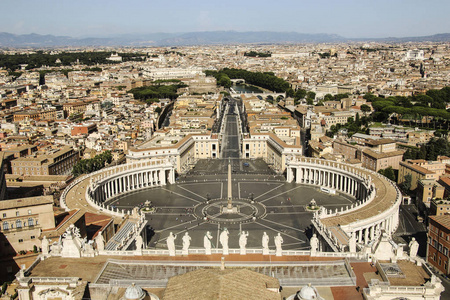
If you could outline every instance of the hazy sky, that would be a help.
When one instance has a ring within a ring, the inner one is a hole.
[[[34,33],[72,36],[77,37],[98,36],[107,36],[131,33],[180,32],[225,30],[246,31],[294,31],[302,33],[329,33],[351,38],[358,37],[399,37],[427,35],[450,32],[450,0],[273,0],[218,0],[62,0],[1,0],[0,31],[19,34]]]

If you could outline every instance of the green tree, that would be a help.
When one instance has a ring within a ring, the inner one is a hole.
[[[389,179],[395,182],[396,182],[396,178],[395,173],[392,167],[389,167],[385,169],[381,169],[377,172],[383,175]]]
[[[367,104],[362,104],[360,108],[361,110],[364,114],[365,116],[366,114],[367,113],[371,111],[371,110],[370,106],[366,105]]]
[[[316,95],[316,93],[311,91],[308,91],[306,94],[307,100],[309,99],[314,100]]]
[[[409,174],[408,174],[404,176],[404,180],[400,185],[404,192],[408,193],[410,191],[412,182],[412,176]]]
[[[297,100],[305,98],[307,93],[306,90],[302,89],[297,89],[299,90],[295,91],[294,98],[294,100]]]

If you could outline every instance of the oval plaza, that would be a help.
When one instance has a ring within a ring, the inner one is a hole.
[[[429,299],[438,299],[443,286],[417,255],[416,244],[411,244],[406,248],[393,242],[391,237],[398,227],[401,193],[393,182],[370,170],[339,162],[303,157],[301,145],[288,145],[272,133],[252,135],[245,131],[244,106],[237,100],[226,100],[219,109],[218,132],[210,134],[192,134],[163,147],[153,147],[148,142],[129,150],[126,164],[106,168],[79,178],[68,187],[61,197],[61,205],[68,209],[111,216],[117,225],[114,234],[109,237],[99,234],[91,244],[82,242],[76,227],[68,226],[62,239],[43,249],[43,259],[32,269],[30,277],[19,274],[24,299],[29,299],[33,291],[29,284],[42,285],[44,273],[54,277],[55,285],[69,294],[69,284],[80,285],[75,279],[63,279],[57,268],[50,270],[50,263],[71,267],[65,260],[73,260],[94,275],[82,277],[88,283],[91,298],[102,299],[101,295],[119,294],[152,299],[175,299],[183,296],[176,291],[183,285],[190,294],[200,293],[195,287],[214,290],[231,276],[242,279],[248,286],[235,287],[232,280],[225,289],[233,299],[236,290],[244,294],[243,289],[266,299],[338,299],[386,299],[402,296],[409,299],[421,299],[427,293]],[[262,152],[261,157],[253,157],[254,146]],[[195,281],[209,278],[201,284]],[[260,282],[264,288],[256,289]]]

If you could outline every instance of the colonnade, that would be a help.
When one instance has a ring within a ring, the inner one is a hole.
[[[353,228],[351,234],[353,234],[357,242],[364,244],[368,244],[373,241],[381,235],[382,230],[390,234],[396,230],[398,225],[399,220],[398,218],[398,214],[392,214],[386,218],[381,220],[377,223],[371,224],[357,228]]]
[[[135,170],[135,171],[123,174],[119,174],[108,177],[103,182],[98,182],[98,186],[94,189],[91,189],[91,195],[94,201],[102,203],[115,196],[135,190],[156,186],[166,185],[168,183],[175,183],[175,173],[174,168],[156,168],[158,169],[144,170]]]
[[[359,244],[368,244],[376,240],[380,236],[382,231],[391,234],[396,231],[399,221],[398,213],[401,200],[401,194],[395,184],[384,177],[369,170],[362,169],[345,164],[309,158],[292,159],[287,164],[287,181],[317,186],[342,192],[355,197],[357,203],[334,213],[323,208],[320,212],[316,213],[312,222],[319,233],[335,251],[341,251],[349,246],[348,242],[351,238]],[[383,194],[376,195],[378,190],[382,190]],[[386,203],[386,205],[380,207],[379,203]],[[376,210],[374,204],[378,204]]]
[[[348,172],[342,172],[341,170],[326,168],[320,165],[315,166],[305,165],[287,165],[287,181],[292,182],[315,185],[331,189],[334,189],[353,196],[359,200],[365,200],[368,196],[368,189],[363,178],[355,174],[352,174]]]

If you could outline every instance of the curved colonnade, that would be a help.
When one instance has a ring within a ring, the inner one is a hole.
[[[155,186],[161,186],[175,182],[175,164],[166,159],[161,159],[157,160],[149,160],[106,168],[83,176],[79,178],[67,187],[61,196],[60,201],[62,207],[69,210],[66,200],[69,191],[78,185],[82,185],[82,183],[88,181],[84,192],[85,198],[90,206],[110,215],[118,217],[123,217],[132,213],[129,211],[115,209],[105,203],[117,196],[134,191]]]
[[[349,241],[352,236],[360,246],[372,243],[384,231],[389,235],[395,232],[398,226],[398,214],[401,201],[401,194],[395,183],[380,175],[369,170],[341,163],[311,158],[300,158],[287,161],[287,181],[322,187],[329,191],[334,190],[355,197],[357,201],[356,204],[331,211],[322,207],[314,216],[312,222],[316,230],[334,251],[342,251],[349,250]]]
[[[394,233],[398,225],[398,213],[401,200],[401,194],[395,184],[383,176],[369,170],[341,163],[311,158],[300,158],[287,161],[287,181],[310,185],[338,191],[356,198],[357,203],[334,211],[322,208],[314,214],[312,223],[316,230],[333,250],[337,252],[348,250],[350,237],[354,237],[359,245],[368,244],[379,236],[382,230],[389,234]],[[118,217],[123,217],[131,212],[112,208],[104,203],[117,196],[141,189],[175,183],[175,164],[166,159],[164,160],[151,160],[111,167],[80,177],[65,189],[61,197],[61,206],[67,209],[66,200],[67,193],[73,188],[84,183],[86,187],[84,191],[85,198],[90,206],[107,214]]]

